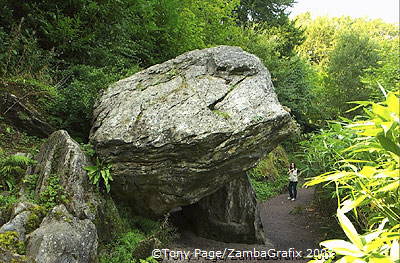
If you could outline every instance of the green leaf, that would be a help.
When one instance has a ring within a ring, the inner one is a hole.
[[[377,192],[385,192],[394,191],[394,190],[399,188],[400,184],[399,180],[389,184],[383,187],[378,189],[378,190],[375,191]]]
[[[95,166],[87,166],[82,168],[85,170],[91,172],[97,171],[97,167]]]
[[[370,263],[393,263],[393,261],[388,257],[371,257],[369,260]]]
[[[364,248],[363,247],[363,244],[361,239],[352,223],[351,222],[344,214],[340,209],[338,209],[337,214],[338,219],[341,226],[346,235],[354,245],[355,245],[360,249]]]
[[[373,104],[372,107],[372,112],[379,116],[382,119],[388,121],[391,119],[390,113],[388,108],[378,104]]]
[[[394,94],[393,93],[389,93],[387,97],[386,102],[388,106],[388,108],[390,112],[395,114],[395,115],[399,116],[400,106],[400,101],[398,97]]]
[[[397,155],[398,156],[400,156],[400,149],[399,145],[398,145],[391,140],[385,136],[381,134],[382,135],[378,135],[377,138],[380,143],[384,149],[393,153]]]
[[[332,250],[338,254],[342,255],[346,255],[356,257],[362,257],[365,255],[358,247],[351,243],[343,240],[328,240],[320,243],[320,245]]]
[[[364,201],[367,196],[366,195],[362,195],[355,200],[347,200],[343,202],[341,210],[344,213],[346,213],[353,209],[357,207]]]

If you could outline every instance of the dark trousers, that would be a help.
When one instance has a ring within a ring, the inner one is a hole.
[[[297,183],[299,182],[294,182],[290,181],[288,186],[289,196],[292,198],[296,198],[297,196]]]

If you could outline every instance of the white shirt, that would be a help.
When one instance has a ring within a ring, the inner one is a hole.
[[[298,180],[298,171],[297,169],[293,169],[291,170],[290,171],[289,176],[289,180],[292,182],[297,182]]]

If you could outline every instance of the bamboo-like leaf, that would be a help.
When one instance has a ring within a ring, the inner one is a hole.
[[[365,241],[367,244],[370,243],[380,235],[383,231],[384,230],[379,230],[375,231],[366,235],[363,237]]]
[[[397,240],[393,240],[392,245],[391,243],[390,253],[390,257],[393,261],[397,261],[400,260],[400,252],[399,241]]]
[[[395,263],[390,259],[392,258],[386,257],[371,257],[369,260],[370,263]]]
[[[361,251],[358,247],[351,243],[343,240],[328,240],[320,243],[320,245],[332,250],[338,254],[342,255],[346,255],[356,257],[362,257],[366,254],[365,253]]]
[[[393,93],[389,93],[387,97],[386,102],[388,106],[388,108],[391,113],[395,113],[398,117],[399,116],[400,106],[400,101],[398,97],[394,94]]]
[[[375,191],[377,192],[385,192],[392,191],[398,188],[399,188],[400,184],[399,180],[389,184],[383,187],[378,189],[378,190]]]
[[[359,170],[359,174],[360,174],[365,177],[368,178],[372,178],[373,176],[376,172],[376,168],[371,166],[364,166],[360,172]]]
[[[346,235],[354,245],[356,245],[358,249],[362,249],[363,248],[363,244],[361,239],[352,223],[351,222],[344,214],[340,209],[338,209],[337,214],[338,219],[341,226]]]
[[[400,146],[398,145],[387,137],[383,135],[378,135],[377,138],[380,143],[385,150],[392,152],[398,156],[400,156]]]
[[[93,181],[93,184],[98,184],[100,178],[100,174],[98,173],[96,173]]]
[[[343,213],[347,213],[349,211],[357,207],[365,200],[367,196],[365,195],[361,195],[363,196],[359,196],[356,200],[347,200],[343,202],[343,206],[342,206],[341,210]]]
[[[374,113],[384,120],[388,121],[388,120],[392,119],[390,117],[390,113],[388,108],[381,105],[377,104],[374,103],[372,106],[372,112]]]
[[[371,128],[369,129],[365,129],[364,131],[360,132],[358,132],[359,135],[366,136],[374,137],[381,133],[384,130],[381,128]]]
[[[95,166],[87,166],[82,168],[87,171],[92,172],[97,170],[97,167]]]
[[[340,262],[356,263],[366,263],[366,261],[356,257],[350,256],[345,256],[343,257],[339,260],[344,260],[342,261]],[[340,261],[335,261],[338,262]]]
[[[339,163],[343,162],[346,163],[371,163],[371,161],[362,160],[350,159],[344,159],[346,160],[341,160],[337,162]]]

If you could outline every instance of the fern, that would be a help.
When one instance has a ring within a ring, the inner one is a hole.
[[[104,185],[108,194],[109,190],[110,192],[110,181],[113,181],[113,179],[110,171],[112,167],[111,164],[106,163],[102,161],[100,161],[97,157],[96,161],[96,165],[94,166],[88,166],[83,168],[87,171],[87,172],[90,182],[98,187],[99,187],[99,183],[102,182]]]
[[[17,182],[22,176],[25,173],[27,166],[31,165],[35,163],[35,161],[28,157],[20,155],[0,155],[0,188],[12,191],[17,183]]]

